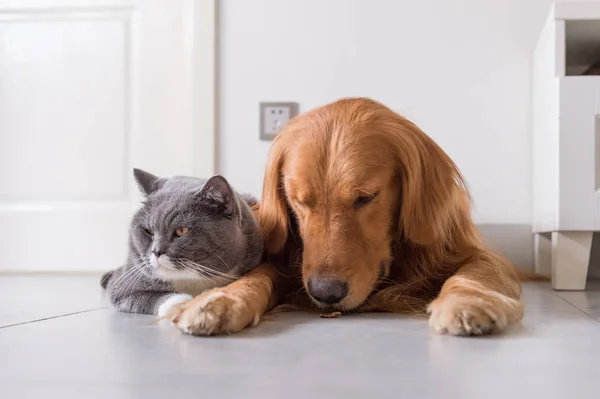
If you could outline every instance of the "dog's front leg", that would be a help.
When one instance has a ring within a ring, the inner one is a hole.
[[[279,276],[274,267],[269,264],[263,264],[244,275],[238,280],[224,287],[212,289],[197,296],[189,301],[176,306],[166,317],[172,320],[182,332],[193,335],[213,335],[238,332],[249,326],[253,326],[258,323],[262,315],[277,302],[275,286],[278,282]]]
[[[444,284],[437,298],[428,305],[429,326],[438,333],[454,335],[482,335],[501,331],[510,325],[521,320],[524,313],[524,307],[520,300],[521,290],[521,284],[514,270],[501,259],[491,256],[472,263],[464,265],[451,277]]]

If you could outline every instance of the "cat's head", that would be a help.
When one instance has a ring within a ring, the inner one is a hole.
[[[138,185],[145,197],[142,208],[136,213],[131,224],[130,237],[135,256],[140,257],[135,262],[145,268],[145,272],[153,277],[166,281],[179,280],[202,279],[222,283],[236,274],[236,268],[240,251],[232,250],[245,244],[240,221],[242,217],[240,205],[234,191],[225,179],[218,175],[206,180],[188,177],[161,178],[139,169],[134,169],[134,175]]]

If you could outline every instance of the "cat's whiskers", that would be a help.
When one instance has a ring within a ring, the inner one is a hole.
[[[196,274],[207,280],[208,280],[214,284],[220,285],[228,283],[237,279],[224,273],[209,268],[203,265],[187,260],[178,260],[178,264],[185,270]]]
[[[184,260],[184,261],[186,265],[217,277],[217,276],[233,280],[237,279],[238,278],[230,275],[230,274],[222,272],[211,267],[200,264],[187,259]]]
[[[194,281],[202,286],[202,292],[209,288],[213,286],[218,286],[223,285],[228,283],[228,281],[223,281],[219,282],[215,281],[213,276],[207,275],[184,264],[182,261],[177,262],[179,267],[183,270],[193,274],[198,277],[193,279]],[[209,286],[206,285],[210,282]]]
[[[134,281],[130,288],[130,293],[132,293],[135,288],[138,284],[140,280],[141,280],[145,277],[144,276],[143,268],[140,268],[139,271],[137,279]]]
[[[215,252],[214,255],[216,255],[226,267],[230,270],[232,269],[230,265],[229,267],[229,264],[223,260],[223,259],[219,254]]]
[[[182,280],[190,280],[194,278],[197,274],[192,272],[194,271],[186,268],[179,260],[174,258],[169,258],[170,266],[165,268],[166,272],[161,275],[161,279],[164,279],[169,281]],[[194,276],[193,278],[182,272],[188,272]]]
[[[115,283],[115,295],[120,296],[126,292],[127,292],[130,285],[136,278],[140,272],[139,267],[134,266],[126,273],[122,276]]]
[[[136,283],[143,274],[141,267],[136,267],[132,269],[132,273],[120,284],[119,289],[117,293],[119,296],[128,294],[132,292],[134,288]]]
[[[138,264],[136,262],[132,267],[127,270],[123,274],[119,275],[113,283],[116,287],[120,288],[121,287],[123,282],[129,278],[135,273],[137,268],[138,268]]]
[[[142,256],[139,256],[138,262],[134,263],[131,269],[129,270],[115,282],[115,286],[117,289],[116,294],[120,295],[124,294],[128,292],[132,292],[134,288],[137,283],[144,275],[143,271],[144,267],[148,266],[146,259]]]
[[[144,269],[148,268],[152,268],[151,264],[149,263],[148,258],[144,256],[140,256],[139,259],[141,263],[140,262],[138,277],[133,283],[131,289],[130,287],[131,292],[137,286],[139,281],[142,280],[145,276]]]
[[[190,272],[199,276],[203,279],[207,279],[211,281],[210,275],[207,275],[201,271],[197,270],[195,270],[191,267],[180,261],[179,264],[180,267],[184,270]]]
[[[188,259],[185,259],[185,263],[189,266],[194,267],[196,267],[204,271],[214,275],[217,276],[222,276],[226,278],[231,278],[231,276],[227,273],[225,273],[219,270],[212,265],[210,264],[203,264],[192,261]]]
[[[183,262],[179,261],[179,266],[184,270],[194,274],[200,277],[199,279],[195,280],[197,283],[201,284],[202,288],[202,291],[204,291],[208,288],[206,284],[207,280],[213,284],[215,284],[215,283],[211,278],[210,276],[207,276],[199,272],[184,264]]]
[[[178,260],[176,264],[184,270],[195,274],[199,276],[203,279],[207,279],[211,281],[211,275],[209,275],[201,270],[197,268],[195,269],[190,266],[186,264],[185,260]]]

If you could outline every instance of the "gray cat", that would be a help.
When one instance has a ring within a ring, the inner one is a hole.
[[[120,311],[164,316],[174,305],[188,300],[209,288],[226,285],[259,264],[262,253],[262,244],[258,227],[250,207],[257,203],[255,199],[238,195],[223,177],[218,175],[207,180],[189,177],[160,178],[142,170],[134,169],[135,179],[146,198],[141,208],[135,214],[130,225],[128,258],[125,265],[104,275],[101,281],[102,286],[107,289],[111,304]]]

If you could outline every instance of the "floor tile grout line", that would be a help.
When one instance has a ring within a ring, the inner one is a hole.
[[[3,326],[0,326],[0,329],[3,329],[11,327],[39,322],[58,318],[90,312],[91,312],[104,309],[108,309],[108,307],[100,307],[98,308],[88,309],[86,310],[69,313],[57,315],[39,319],[31,320],[23,322],[11,324]]]
[[[565,302],[578,310],[588,316],[594,320],[598,322],[600,322],[600,319],[574,304],[567,299],[555,293],[556,296]]]

